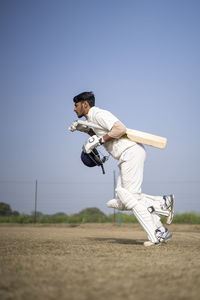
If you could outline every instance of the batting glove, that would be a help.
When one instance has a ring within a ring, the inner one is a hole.
[[[98,137],[95,135],[93,135],[93,136],[89,138],[83,146],[83,151],[88,154],[91,153],[91,152],[94,148],[103,144],[103,139]]]
[[[78,121],[74,121],[69,128],[69,130],[73,132],[77,130],[83,132],[88,133],[90,129],[87,125],[83,125],[78,123]]]

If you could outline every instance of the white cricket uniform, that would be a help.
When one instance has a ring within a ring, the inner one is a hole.
[[[100,109],[97,107],[91,107],[87,116],[87,121],[100,125],[103,129],[93,129],[97,136],[101,137],[108,133],[112,128],[115,122],[119,121],[113,114],[106,110]],[[136,145],[136,143],[128,139],[122,138],[118,139],[116,139],[105,143],[104,146],[107,151],[116,159],[119,160],[121,156],[122,153],[127,149],[131,147]]]
[[[122,137],[122,138],[112,140],[104,143],[105,148],[115,159],[119,160],[118,166],[120,171],[116,191],[118,197],[121,201],[128,209],[132,209],[136,217],[146,232],[149,239],[153,242],[157,242],[155,235],[155,230],[162,225],[159,216],[148,213],[147,207],[151,205],[151,201],[154,202],[153,195],[148,200],[148,195],[141,194],[141,187],[143,179],[143,172],[146,155],[145,149],[143,145]],[[87,121],[100,125],[103,129],[93,129],[95,133],[98,137],[102,137],[108,133],[112,128],[115,122],[119,121],[113,114],[106,110],[104,110],[94,106],[89,111],[86,117]],[[162,197],[158,199],[162,200]]]

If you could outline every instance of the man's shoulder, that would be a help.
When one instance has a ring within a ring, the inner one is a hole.
[[[104,110],[96,106],[94,106],[90,108],[90,111],[96,112]]]
[[[94,106],[95,107],[93,107],[89,110],[88,117],[89,120],[94,121],[101,122],[101,120],[109,121],[109,123],[113,123],[119,120],[118,119],[118,118],[111,113],[110,111]]]
[[[95,106],[91,107],[90,111],[93,113],[97,113],[108,114],[112,114],[109,110],[97,107],[98,106]]]
[[[89,116],[93,115],[102,114],[110,113],[108,110],[102,109],[96,106],[94,106],[90,108],[89,112]]]

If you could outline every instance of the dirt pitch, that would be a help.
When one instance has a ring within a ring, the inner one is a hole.
[[[200,225],[171,225],[170,230],[173,234],[173,239],[164,245],[156,247],[144,248],[143,243],[146,237],[139,225],[128,225],[124,224],[120,227],[110,224],[84,224],[79,226],[61,225],[10,225],[0,224],[0,300],[18,300],[47,300],[55,299],[62,300],[66,299],[73,300],[98,300],[102,299],[111,300],[132,299],[136,300],[151,299],[173,300],[186,299],[199,299],[200,291]]]

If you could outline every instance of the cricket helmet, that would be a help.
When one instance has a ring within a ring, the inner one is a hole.
[[[91,153],[88,154],[83,151],[82,151],[81,155],[81,159],[85,166],[86,165],[88,167],[101,166],[104,175],[105,171],[104,173],[103,163],[109,158],[106,156],[104,156],[101,158],[99,153],[95,147],[91,152]]]

